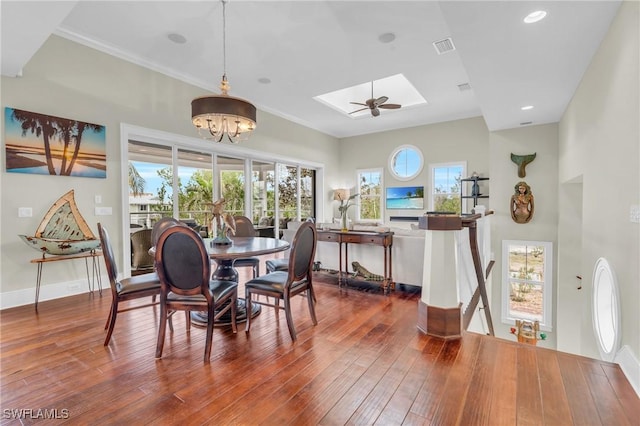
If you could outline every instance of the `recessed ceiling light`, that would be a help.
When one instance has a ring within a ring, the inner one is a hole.
[[[524,22],[527,23],[534,23],[539,21],[545,18],[548,12],[540,10],[536,11],[529,14],[524,18]]]
[[[530,110],[534,108],[534,106],[530,105],[525,106],[521,107],[521,110],[526,111],[526,110]]]
[[[396,37],[394,33],[389,32],[387,33],[381,34],[378,38],[381,43],[389,43],[395,40]]]
[[[271,82],[271,80],[270,79],[266,77],[263,77],[258,79],[258,82],[264,84],[270,84]]]
[[[176,33],[171,33],[167,35],[167,38],[171,41],[177,44],[185,44],[187,40],[186,39],[183,35]]]

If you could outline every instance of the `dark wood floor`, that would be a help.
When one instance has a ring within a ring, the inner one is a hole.
[[[154,360],[158,314],[158,309],[148,308],[120,314],[109,348],[102,345],[111,295],[105,291],[103,296],[80,295],[41,303],[37,315],[32,305],[0,311],[0,362],[2,424],[19,424],[7,410],[32,409],[31,415],[45,415],[41,408],[74,424],[316,425],[411,425],[415,424],[468,425],[637,425],[640,417],[640,402],[617,365],[470,333],[459,340],[445,341],[423,335],[416,328],[418,295],[397,291],[386,298],[378,292],[338,289],[325,275],[316,281],[318,326],[312,326],[304,298],[298,297],[294,304],[298,341],[292,344],[282,312],[279,319],[269,307],[253,320],[251,334],[246,336],[243,326],[235,336],[228,328],[215,328],[210,364],[203,363],[205,330],[193,327],[187,335],[182,314],[174,318],[175,332],[167,337],[162,360]],[[31,418],[21,419],[25,425],[36,422]]]

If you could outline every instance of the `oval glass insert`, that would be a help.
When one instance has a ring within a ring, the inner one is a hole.
[[[424,160],[422,153],[417,147],[410,145],[402,145],[395,149],[389,157],[389,168],[391,173],[396,179],[406,181],[414,178],[422,171]]]
[[[620,322],[619,299],[618,287],[614,272],[606,259],[600,257],[595,264],[593,279],[593,292],[592,296],[593,308],[593,321],[594,329],[601,357],[604,361],[613,361],[619,348],[620,340]]]

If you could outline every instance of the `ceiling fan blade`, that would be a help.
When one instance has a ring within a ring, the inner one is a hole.
[[[367,104],[356,102],[350,102],[350,104],[365,106],[369,106]]]
[[[372,110],[371,108],[371,113],[373,117],[376,117],[380,115],[380,112],[378,108],[373,108]]]
[[[399,104],[384,104],[378,106],[379,108],[388,109],[397,109],[401,108],[401,105]]]
[[[364,107],[366,108],[362,108],[351,112],[349,112],[349,114],[353,114],[361,111],[369,109],[369,107]]]
[[[378,106],[384,103],[388,100],[388,97],[386,96],[382,96],[376,99],[375,98],[374,104]]]

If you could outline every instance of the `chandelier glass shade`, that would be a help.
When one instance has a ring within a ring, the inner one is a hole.
[[[256,126],[256,109],[254,105],[240,98],[234,97],[228,95],[229,86],[226,75],[226,17],[225,8],[227,0],[222,0],[223,8],[223,48],[224,72],[220,86],[222,94],[200,97],[195,99],[191,102],[192,114],[192,122],[202,137],[220,142],[226,137],[231,143],[237,143],[247,139]]]

